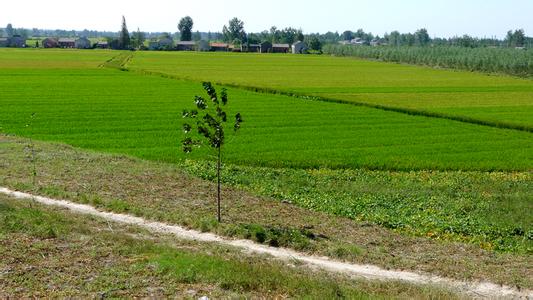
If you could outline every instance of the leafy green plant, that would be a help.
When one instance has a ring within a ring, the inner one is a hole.
[[[227,121],[227,114],[223,111],[222,107],[227,105],[228,100],[226,88],[222,90],[219,98],[215,89],[210,82],[204,82],[202,85],[208,96],[208,100],[204,98],[200,96],[195,96],[195,102],[197,109],[183,111],[183,117],[196,122],[191,125],[186,123],[182,126],[186,136],[182,141],[183,151],[187,153],[192,152],[193,148],[205,144],[214,149],[217,153],[217,220],[221,223],[221,172],[222,148],[225,140],[224,125]],[[240,113],[236,113],[233,128],[235,132],[239,130],[243,121]],[[196,138],[189,136],[193,129],[194,125],[200,138]],[[208,101],[209,99],[212,102],[212,106]]]

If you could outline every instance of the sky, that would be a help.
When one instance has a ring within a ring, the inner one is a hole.
[[[431,36],[446,37],[467,34],[479,37],[495,37],[503,38],[508,30],[522,28],[529,36],[533,36],[533,0],[357,0],[269,0],[263,1],[241,0],[151,0],[147,1],[131,0],[20,0],[0,2],[0,27],[5,27],[7,23],[12,23],[14,27],[50,29],[119,31],[122,14],[126,17],[129,29],[153,32],[176,32],[179,18],[189,15],[194,19],[194,31],[221,31],[222,26],[235,16],[244,21],[246,32],[259,32],[270,28],[275,25],[279,28],[292,27],[301,29],[306,33],[337,31],[341,33],[346,30],[354,31],[360,28],[379,35],[396,30],[403,32],[413,32],[420,28],[427,28]]]

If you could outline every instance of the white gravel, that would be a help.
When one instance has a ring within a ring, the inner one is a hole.
[[[15,191],[0,187],[0,193],[5,194],[17,199],[34,201],[45,205],[66,208],[77,213],[94,216],[119,223],[139,226],[154,232],[172,234],[178,238],[203,242],[213,242],[240,248],[250,253],[267,254],[284,261],[299,261],[313,267],[317,267],[332,272],[342,273],[373,280],[384,280],[401,281],[409,283],[422,285],[429,284],[439,286],[468,295],[475,298],[514,298],[533,299],[533,290],[519,290],[509,287],[486,282],[462,282],[446,278],[430,275],[420,274],[412,272],[387,270],[371,265],[361,265],[341,262],[332,260],[326,257],[311,256],[288,249],[278,248],[257,244],[249,240],[236,240],[228,239],[209,233],[203,233],[193,230],[189,230],[179,226],[145,220],[145,219],[128,215],[105,212],[100,211],[89,205],[78,204],[68,201],[48,198]]]

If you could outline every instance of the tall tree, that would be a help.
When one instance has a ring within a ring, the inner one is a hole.
[[[8,25],[7,23],[6,29],[6,33],[9,38],[13,37],[14,33],[15,33],[13,27],[11,23],[9,23]]]
[[[119,34],[119,47],[122,49],[128,49],[131,45],[131,41],[128,29],[127,28],[125,17],[123,15],[122,20],[122,25],[121,30]]]
[[[526,39],[524,30],[522,29],[518,30],[514,30],[516,31],[513,33],[513,38],[515,46],[516,47],[523,47],[525,44]]]
[[[145,34],[142,32],[140,32],[139,27],[136,32],[133,33],[132,45],[136,48],[138,49],[142,47],[144,45],[144,41],[146,40]]]
[[[229,26],[224,25],[223,30],[224,40],[227,42],[235,42],[233,41],[238,40],[242,43],[244,42],[246,38],[246,34],[244,30],[244,22],[238,19],[239,18],[234,18],[229,21]]]
[[[343,40],[345,41],[349,41],[353,39],[354,37],[354,36],[353,32],[348,30],[348,31],[343,32],[342,37]]]
[[[415,41],[416,45],[421,46],[425,46],[429,44],[430,42],[430,37],[428,33],[427,29],[423,28],[418,30],[415,33]]]
[[[178,27],[179,32],[180,30],[180,40],[183,41],[191,41],[192,39],[192,30],[194,23],[191,17],[187,16],[183,18],[179,21]]]

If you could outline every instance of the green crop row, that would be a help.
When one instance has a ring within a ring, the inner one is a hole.
[[[444,46],[430,47],[380,47],[337,45],[330,44],[325,46],[323,50],[326,54],[345,56],[351,56],[374,59],[386,61],[431,66],[481,72],[494,73],[502,73],[516,76],[529,77],[533,76],[533,50],[501,48],[473,48]]]
[[[529,130],[533,125],[533,85],[531,80],[499,76],[492,76],[461,71],[440,70],[429,68],[327,56],[274,55],[211,53],[169,53],[141,52],[136,54],[127,67],[133,71],[162,73],[184,79],[207,80],[240,88],[255,89],[270,92],[303,95],[373,106],[390,108],[398,111],[407,110],[430,116],[446,116],[454,119],[500,127]]]

